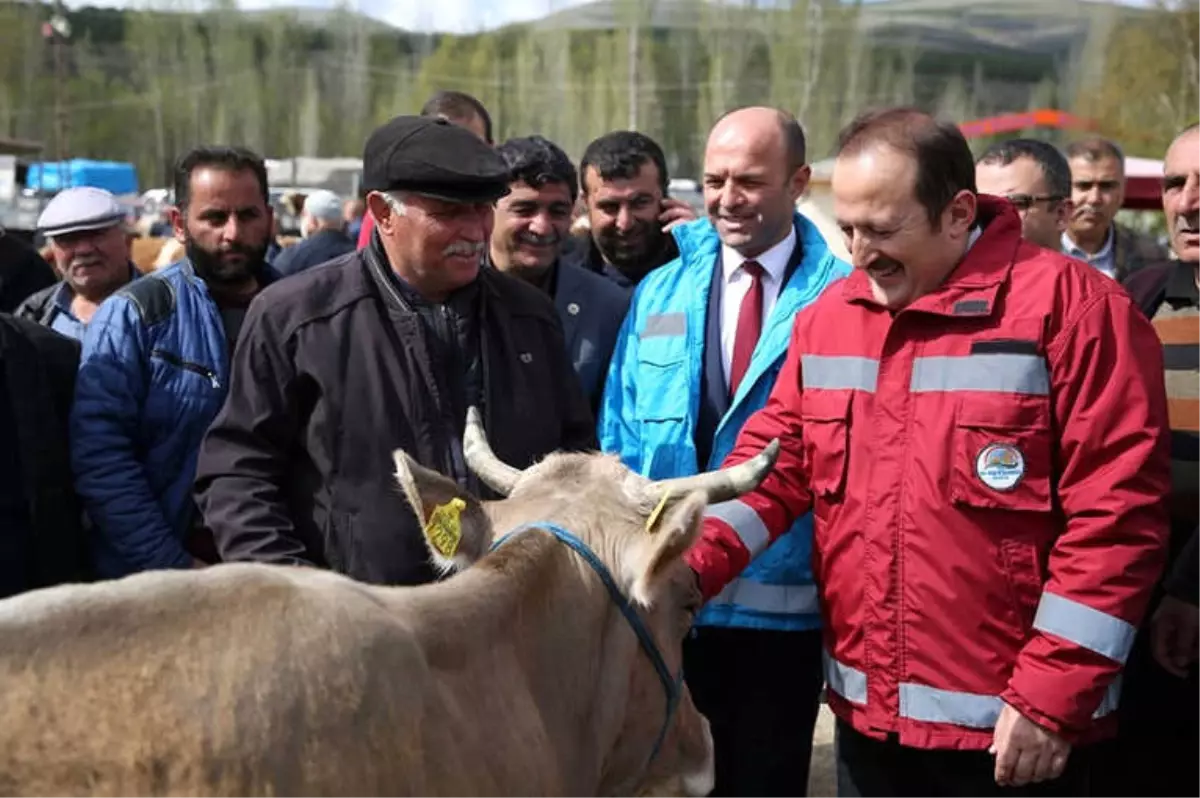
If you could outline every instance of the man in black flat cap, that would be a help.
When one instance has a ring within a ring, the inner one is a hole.
[[[450,476],[478,496],[490,495],[465,466],[461,442],[467,406],[481,406],[492,445],[501,458],[520,469],[554,450],[595,448],[594,426],[587,403],[566,357],[561,326],[552,302],[535,288],[494,270],[480,268],[492,227],[493,202],[507,191],[509,176],[502,158],[470,132],[440,119],[398,116],[375,131],[365,145],[363,178],[368,204],[378,224],[370,246],[271,286],[252,302],[232,362],[229,394],[202,447],[196,486],[197,499],[223,559],[319,566],[376,584],[415,584],[435,579],[418,521],[394,483],[393,449],[403,449],[421,464]]]

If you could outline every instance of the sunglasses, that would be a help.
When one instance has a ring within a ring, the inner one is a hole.
[[[1018,211],[1027,211],[1039,202],[1046,202],[1052,205],[1066,198],[1058,195],[1040,195],[1018,194],[1010,194],[1005,197]]]

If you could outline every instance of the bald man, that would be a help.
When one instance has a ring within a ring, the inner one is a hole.
[[[686,476],[721,465],[745,420],[765,404],[785,354],[795,315],[851,268],[832,254],[815,225],[794,209],[810,178],[803,132],[793,116],[772,108],[746,108],[726,114],[712,129],[705,152],[704,195],[708,217],[673,228],[680,257],[649,273],[639,286],[618,338],[600,413],[602,450],[618,453],[629,468],[654,479]],[[701,610],[685,647],[685,670],[692,696],[711,724],[716,754],[716,795],[804,795],[822,674],[818,605],[809,562],[812,522],[806,515],[734,582]]]

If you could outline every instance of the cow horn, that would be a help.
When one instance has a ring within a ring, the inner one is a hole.
[[[496,456],[487,440],[479,411],[474,405],[468,409],[463,439],[463,451],[466,464],[479,478],[483,483],[503,496],[509,496],[523,472],[504,463]]]
[[[779,454],[780,446],[778,439],[773,439],[757,456],[735,466],[692,476],[652,482],[646,489],[646,499],[657,502],[667,493],[680,497],[692,491],[705,491],[710,504],[731,500],[755,489],[771,471]]]

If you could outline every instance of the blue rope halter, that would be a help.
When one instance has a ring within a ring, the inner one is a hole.
[[[647,768],[658,755],[679,702],[682,690],[683,676],[682,669],[677,676],[672,676],[658,647],[645,625],[641,617],[623,594],[606,566],[584,542],[562,527],[551,523],[540,522],[525,524],[517,527],[494,542],[489,551],[494,551],[520,532],[530,529],[545,530],[573,550],[592,568],[605,587],[612,601],[623,615],[634,632],[642,649],[650,660],[665,690],[667,703],[664,721],[647,763]]]

